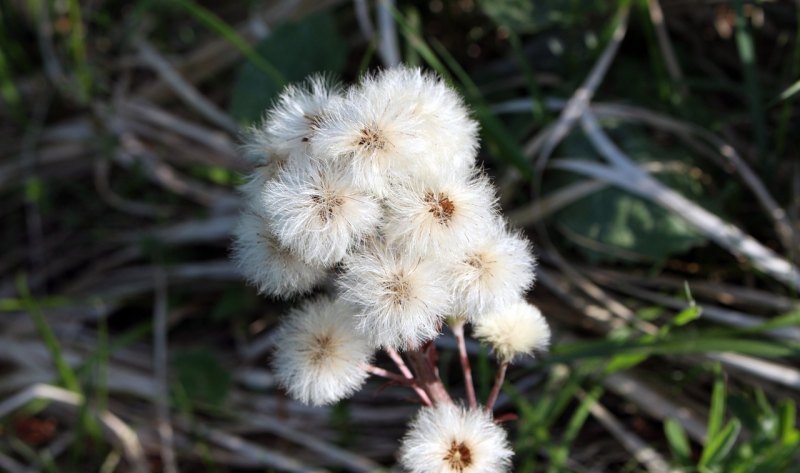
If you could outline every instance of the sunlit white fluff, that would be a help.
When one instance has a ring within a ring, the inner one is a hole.
[[[277,152],[301,159],[308,154],[310,141],[313,141],[317,126],[322,121],[328,106],[341,92],[339,86],[332,83],[330,79],[322,75],[313,76],[302,83],[287,86],[279,96],[273,107],[266,116],[262,125],[266,137]]]
[[[550,341],[551,331],[546,321],[537,307],[523,300],[521,300],[478,318],[474,328],[474,335],[481,340],[490,344],[498,358],[504,362],[510,362],[517,356],[547,349]]]
[[[436,261],[430,258],[403,252],[380,244],[345,259],[345,271],[339,280],[343,298],[355,304],[359,309],[358,327],[364,334],[368,335],[376,346],[389,347],[400,349],[414,348],[438,335],[440,326],[450,307],[450,300],[442,272]]]
[[[409,174],[418,176],[430,173],[465,175],[474,164],[478,146],[478,126],[476,120],[472,119],[460,95],[439,77],[431,73],[427,73],[418,68],[404,67],[396,67],[382,71],[378,76],[366,78],[363,87],[372,89],[375,95],[390,97],[393,101],[403,103],[421,124],[419,138],[427,142],[426,153],[409,163]]]
[[[365,338],[354,327],[353,309],[348,304],[325,297],[320,297],[292,310],[282,321],[275,337],[279,342],[276,348],[273,365],[278,382],[286,389],[290,396],[306,404],[326,405],[350,396],[361,387],[368,375],[363,366],[371,360],[373,350]]]
[[[400,448],[400,462],[409,473],[499,473],[508,471],[513,453],[509,445],[506,432],[499,426],[493,422],[491,415],[481,408],[468,409],[450,404],[440,404],[433,407],[423,407],[412,422]]]
[[[381,217],[382,210],[378,201],[370,195],[354,187],[339,163],[321,162],[311,167],[297,169],[289,168],[283,171],[263,190],[262,201],[270,220],[272,230],[282,245],[294,251],[308,263],[329,266],[341,260],[353,245],[376,230]]]
[[[324,120],[319,125],[311,145],[312,154],[321,159],[334,159],[348,164],[354,184],[382,197],[387,191],[387,187],[395,177],[407,175],[430,149],[430,145],[423,132],[424,122],[405,101],[396,99],[375,86],[375,79],[369,75],[361,84],[351,87],[341,100],[332,101]]]
[[[502,219],[496,218],[483,226],[480,232],[473,233],[462,247],[463,253],[452,261],[448,268],[448,280],[453,293],[453,298],[456,312],[466,315],[469,320],[474,321],[489,311],[503,307],[521,298],[525,291],[531,287],[534,281],[535,258],[532,253],[530,243],[520,233],[512,233],[507,230]]]
[[[321,282],[328,273],[320,267],[307,264],[289,250],[282,247],[269,231],[267,219],[253,210],[249,209],[241,214],[240,219],[234,230],[233,258],[245,278],[261,292],[268,295],[285,298],[308,292]]]
[[[459,251],[470,238],[475,236],[492,221],[496,212],[496,200],[493,188],[487,177],[481,175],[468,179],[453,176],[440,179],[416,179],[405,182],[403,186],[395,186],[386,199],[387,213],[386,223],[384,229],[388,239],[401,245],[410,252],[423,254]]]

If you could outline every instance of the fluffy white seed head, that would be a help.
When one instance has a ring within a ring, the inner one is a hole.
[[[370,361],[374,351],[363,336],[354,327],[353,309],[348,304],[325,297],[320,297],[292,310],[282,321],[276,335],[278,342],[274,356],[274,368],[277,380],[292,397],[306,404],[321,405],[331,404],[351,395],[361,387],[368,375],[363,366]]]
[[[474,335],[481,340],[490,344],[498,358],[504,362],[511,362],[517,355],[531,354],[535,351],[546,350],[549,344],[551,333],[549,326],[537,307],[524,301],[520,300],[481,317],[476,323],[474,330]]]
[[[481,175],[468,179],[461,179],[455,176],[443,179],[417,179],[407,182],[402,186],[396,186],[386,199],[387,215],[384,231],[387,239],[405,248],[411,253],[422,254],[460,251],[464,244],[481,232],[485,226],[490,225],[496,212],[496,201],[492,185],[486,176]]]
[[[473,323],[486,313],[519,300],[532,285],[535,278],[535,259],[531,251],[530,243],[520,233],[512,233],[507,230],[502,219],[498,218],[490,222],[477,233],[473,233],[463,247],[462,255],[452,260],[452,264],[448,268],[448,280],[453,292],[454,312],[465,315]]]
[[[405,175],[426,152],[428,144],[422,135],[422,120],[401,100],[397,100],[374,87],[372,79],[366,79],[364,84],[351,87],[342,100],[332,101],[324,120],[320,123],[311,146],[313,154],[321,159],[331,159],[345,162],[349,167],[354,184],[380,196],[386,195],[388,185],[395,177]]]
[[[450,307],[450,300],[441,269],[435,260],[397,251],[393,248],[380,244],[348,257],[345,261],[345,271],[339,280],[343,298],[351,302],[359,308],[358,328],[372,339],[373,345],[400,349],[414,348],[438,335],[440,326]]]
[[[506,432],[492,420],[491,415],[479,408],[467,410],[458,406],[447,404],[441,404],[436,406],[422,408],[412,422],[408,431],[402,442],[400,453],[401,464],[411,473],[499,473],[508,471],[513,453],[508,442]]]
[[[478,126],[476,121],[472,119],[459,94],[445,83],[441,78],[433,74],[423,72],[420,68],[398,67],[384,70],[378,75],[364,81],[364,87],[374,89],[376,94],[391,97],[394,101],[403,103],[420,123],[419,138],[427,143],[425,154],[409,164],[409,171],[412,175],[419,176],[432,173],[440,175],[447,174],[466,175],[473,166],[478,148]]]
[[[243,212],[237,225],[234,230],[233,258],[245,278],[262,293],[277,297],[285,298],[309,292],[323,280],[327,273],[323,268],[307,264],[289,250],[281,246],[277,240],[270,232],[267,218],[251,209]]]
[[[340,96],[340,88],[329,79],[321,74],[310,78],[300,84],[287,86],[277,99],[274,105],[265,118],[262,127],[272,146],[278,153],[287,155],[299,160],[303,159],[309,152],[309,144],[313,141],[318,127],[325,115],[329,104]]]
[[[330,266],[340,261],[352,246],[376,231],[381,218],[382,211],[380,203],[373,196],[354,188],[340,164],[320,162],[311,167],[297,169],[287,168],[278,175],[263,192],[262,201],[270,220],[272,230],[282,245],[294,251],[303,259],[312,264]]]

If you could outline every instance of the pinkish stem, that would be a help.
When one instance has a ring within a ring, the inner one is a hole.
[[[376,366],[368,364],[364,366],[365,371],[373,375],[385,378],[396,382],[405,385],[412,385],[414,384],[413,380],[410,380],[404,376],[401,375]]]
[[[413,383],[411,386],[426,406],[431,406],[432,402],[426,391],[420,387],[411,371],[405,363],[402,357],[395,349],[386,347],[384,350],[393,361],[401,372],[405,379]]]
[[[500,365],[495,377],[495,381],[486,404],[485,408],[487,412],[492,413],[494,405],[496,402],[503,384],[508,366],[508,362],[504,360]]]
[[[464,321],[459,319],[451,328],[457,341],[464,381],[469,405],[471,409],[477,408],[477,401],[472,376],[470,363],[467,352],[464,331]]]
[[[435,368],[431,362],[431,352],[428,350],[430,346],[430,342],[419,349],[411,350],[406,352],[419,384],[426,392],[434,404],[454,404],[448,393],[441,380],[437,374]]]

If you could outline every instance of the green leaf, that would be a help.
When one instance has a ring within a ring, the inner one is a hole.
[[[346,44],[341,35],[337,32],[333,16],[329,13],[325,12],[305,17],[301,21],[282,25],[274,30],[268,37],[256,46],[256,52],[282,73],[287,82],[301,81],[311,74],[318,73],[341,73],[345,65],[347,52]],[[281,90],[283,85],[277,83],[255,64],[248,62],[240,69],[233,91],[230,107],[231,114],[240,121],[252,122],[260,118]]]
[[[673,326],[683,326],[700,317],[702,313],[701,307],[695,305],[691,305],[685,309],[675,316],[672,322]]]
[[[780,439],[783,444],[788,445],[797,444],[800,440],[800,436],[795,426],[797,421],[796,414],[796,407],[794,401],[791,399],[783,400],[778,407],[779,425]]]
[[[702,468],[718,464],[724,460],[733,447],[741,430],[741,425],[738,419],[733,419],[708,442],[699,462],[698,467]]]
[[[554,222],[561,233],[591,261],[621,261],[663,263],[670,257],[706,243],[706,238],[698,232],[683,218],[643,198],[617,188],[605,188],[586,196],[561,210],[554,217]],[[709,196],[700,181],[689,172],[695,167],[681,146],[659,146],[637,126],[605,124],[606,129],[613,134],[613,138],[636,162],[658,164],[661,170],[654,175],[662,182],[693,201],[719,214],[723,195]],[[596,160],[600,159],[595,150],[582,135],[572,134],[560,146],[566,156],[584,156]],[[544,185],[546,191],[550,192],[576,181],[577,177],[567,174],[555,173]]]
[[[664,431],[669,444],[670,449],[673,455],[681,465],[689,465],[691,462],[691,450],[688,438],[686,433],[682,426],[676,421],[668,417],[664,423]]]
[[[231,376],[228,370],[221,365],[214,354],[204,349],[194,349],[178,354],[172,363],[181,389],[192,402],[207,404],[217,407],[221,407],[227,397],[231,384]]]
[[[717,364],[715,371],[715,379],[712,391],[712,397],[706,437],[709,443],[716,435],[722,425],[724,418],[726,398],[726,389],[724,379],[721,370]]]

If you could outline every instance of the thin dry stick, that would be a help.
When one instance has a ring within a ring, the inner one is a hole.
[[[167,318],[167,299],[166,276],[160,268],[156,268],[154,272],[155,297],[154,310],[154,331],[153,335],[154,351],[154,368],[157,390],[155,398],[156,404],[157,428],[159,439],[161,457],[165,473],[178,473],[174,445],[174,437],[169,415],[167,373],[168,368],[167,339],[168,335]]]
[[[326,471],[324,470],[310,467],[280,452],[264,448],[256,444],[217,429],[211,428],[201,424],[194,424],[190,425],[181,423],[181,427],[187,431],[204,438],[209,442],[242,456],[262,466],[288,472],[306,473],[315,472],[320,473]]]
[[[600,128],[591,112],[587,111],[582,118],[585,133],[596,148],[612,166],[601,165],[577,160],[559,160],[554,167],[575,172],[606,181],[655,202],[679,215],[709,238],[736,255],[743,255],[758,269],[778,280],[796,289],[800,289],[800,270],[795,266],[736,227],[726,222],[653,178],[634,163],[616,146]]]
[[[492,413],[494,406],[496,402],[505,379],[506,372],[508,367],[508,361],[502,361],[496,373],[495,377],[494,384],[487,400],[485,408],[487,412]]]
[[[679,63],[673,49],[665,23],[663,11],[658,0],[649,0],[648,3],[650,17],[655,29],[658,45],[662,52],[667,70],[673,80],[679,82],[683,82],[683,74]],[[688,94],[688,90],[685,84],[679,85],[680,94],[684,96]]]
[[[191,83],[184,79],[176,69],[154,48],[144,38],[137,41],[136,46],[142,60],[156,71],[161,79],[171,87],[181,100],[208,120],[223,129],[233,134],[239,133],[239,128],[230,117],[202,95]]]
[[[539,170],[543,169],[547,160],[555,148],[567,135],[588,106],[596,90],[600,84],[612,62],[627,30],[629,7],[625,6],[619,12],[616,19],[617,25],[611,40],[591,71],[589,76],[575,92],[562,111],[556,124],[552,127],[548,127],[548,131],[539,156]]]
[[[592,402],[589,409],[593,416],[622,444],[624,448],[636,458],[649,472],[662,473],[666,473],[670,471],[669,465],[660,454],[634,433],[627,430],[621,422],[599,402]],[[585,398],[585,394],[581,392],[581,398]]]
[[[416,381],[414,375],[408,367],[399,353],[393,348],[386,347],[384,350],[393,361],[403,375],[407,380]],[[415,382],[414,389],[424,404],[428,406],[432,405],[432,402],[426,391]]]
[[[322,456],[328,460],[351,471],[361,473],[369,473],[379,471],[381,466],[361,455],[355,454],[322,440],[320,435],[312,435],[293,428],[285,421],[272,417],[248,413],[242,421],[251,426],[274,434],[303,447],[308,451]]]
[[[472,410],[477,407],[477,401],[472,376],[470,363],[466,347],[466,343],[464,331],[464,326],[465,324],[463,320],[460,320],[452,325],[451,329],[456,339],[458,347],[460,360],[463,373],[464,380],[469,406]]]
[[[374,28],[369,13],[369,8],[366,0],[354,0],[354,7],[356,15],[356,19],[362,34],[365,40],[368,41],[372,40],[374,33]]]
[[[396,26],[391,12],[396,8],[395,0],[377,0],[377,6],[376,13],[378,21],[378,34],[380,35],[379,50],[384,64],[388,67],[392,67],[400,64],[401,58],[397,36]]]

